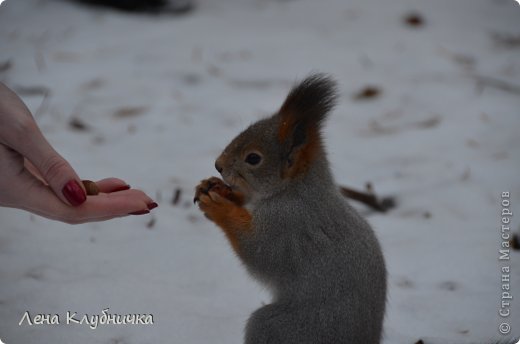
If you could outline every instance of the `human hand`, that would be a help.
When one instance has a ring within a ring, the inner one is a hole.
[[[142,191],[133,189],[124,181],[116,178],[109,178],[96,182],[100,192],[97,196],[86,196],[81,180],[67,161],[56,152],[44,137],[26,106],[14,92],[0,82],[0,206],[12,207],[26,210],[45,217],[73,224],[95,221],[101,221],[128,215],[141,215],[156,207],[156,203]]]

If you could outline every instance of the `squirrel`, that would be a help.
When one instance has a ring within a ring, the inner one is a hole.
[[[245,344],[360,344],[380,344],[386,302],[387,274],[381,248],[371,227],[342,197],[333,178],[324,147],[321,130],[324,121],[335,105],[337,98],[336,82],[324,74],[312,74],[293,87],[278,112],[253,124],[231,141],[214,163],[223,180],[213,176],[203,181],[196,187],[194,200],[205,215],[223,230],[232,247],[251,275],[268,288],[272,295],[272,302],[253,312],[246,325]]]

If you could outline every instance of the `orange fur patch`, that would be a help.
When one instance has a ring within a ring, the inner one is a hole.
[[[294,122],[291,118],[293,117],[285,114],[281,117],[281,123],[279,127],[278,138],[279,138],[279,142],[282,143],[288,138],[291,133],[291,131],[294,126]]]
[[[208,194],[200,195],[199,202],[199,206],[206,216],[222,229],[231,244],[233,249],[240,255],[240,248],[239,235],[245,232],[251,232],[251,214],[237,202],[243,202],[243,198],[241,194],[230,192],[228,190],[221,192],[225,189],[215,187],[210,190],[227,199],[220,199],[213,200]],[[233,200],[237,200],[236,204]]]
[[[218,226],[222,229],[236,253],[240,255],[240,249],[239,234],[243,232],[249,232],[251,229],[251,214],[244,208],[229,204],[219,208],[219,210],[208,214]]]
[[[294,162],[292,166],[285,168],[282,174],[282,178],[295,178],[296,176],[304,174],[311,165],[315,160],[317,156],[322,150],[322,143],[320,134],[319,129],[315,126],[310,126],[307,130],[307,142],[303,146],[299,148],[294,148],[298,150],[293,157]]]

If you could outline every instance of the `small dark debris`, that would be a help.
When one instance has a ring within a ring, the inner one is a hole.
[[[127,343],[125,339],[122,337],[115,337],[117,338],[112,338],[109,343],[110,344],[125,344]]]
[[[99,78],[95,78],[81,85],[81,89],[86,91],[91,90],[97,89],[101,87],[105,84],[105,80],[103,78],[97,77]]]
[[[480,146],[478,141],[474,139],[470,139],[472,138],[466,140],[466,145],[471,148],[475,148],[473,149],[479,148],[479,146]]]
[[[127,126],[127,132],[130,134],[135,134],[137,130],[137,127],[135,125],[131,124]]]
[[[518,235],[517,234],[513,234],[512,238],[511,238],[509,243],[510,243],[511,248],[515,250],[520,250],[520,239]]]
[[[424,341],[423,340],[419,340],[414,344],[424,344]]]
[[[106,7],[126,12],[150,14],[156,15],[160,14],[181,15],[190,13],[195,7],[193,1],[189,0],[172,0],[168,1],[164,0],[132,0],[128,1],[114,0],[77,0],[80,2],[90,6],[99,6]]]
[[[383,210],[384,208],[384,212],[393,208],[397,205],[396,199],[393,197],[386,197],[380,200],[380,206]]]
[[[353,96],[353,99],[358,100],[364,100],[373,99],[381,95],[382,91],[378,87],[372,86],[366,86],[358,92]]]
[[[457,283],[452,281],[444,281],[446,282],[443,282],[439,285],[440,289],[441,289],[449,291],[453,291],[457,289],[458,287]]]
[[[176,15],[181,15],[188,14],[194,10],[195,9],[195,5],[193,1],[189,0],[177,0],[175,1],[169,1],[163,12]]]
[[[42,266],[38,266],[40,267],[35,267],[30,269],[25,273],[25,277],[30,278],[36,280],[43,280],[44,278],[44,270]]]
[[[441,117],[439,116],[434,116],[421,121],[420,121],[414,124],[415,127],[422,129],[426,129],[435,127],[439,125],[441,121]]]
[[[472,68],[476,63],[476,61],[474,57],[462,54],[453,54],[452,57],[454,62],[458,64],[467,68]]]
[[[97,135],[92,138],[92,143],[98,145],[105,143],[106,140],[104,136],[100,135]]]
[[[373,194],[374,190],[373,191],[373,186],[371,182],[366,182],[365,186],[366,190],[368,193]]]
[[[359,191],[349,188],[340,185],[340,191],[343,196],[357,201],[362,203],[377,211],[381,212],[385,212],[392,208],[396,207],[396,200],[392,197],[378,198],[372,191],[366,192]],[[367,189],[368,187],[372,188],[371,184],[367,182]]]
[[[405,24],[411,27],[417,28],[420,27],[424,26],[425,22],[425,21],[422,15],[416,12],[413,12],[406,15],[405,14],[404,20]]]
[[[465,181],[470,179],[471,175],[471,170],[468,166],[463,173],[460,179],[461,181]]]
[[[469,330],[465,329],[463,330],[459,330],[458,333],[463,334],[468,334],[469,332]]]
[[[397,286],[404,289],[409,289],[414,288],[414,283],[410,280],[406,278],[404,278],[397,282]]]
[[[181,76],[181,81],[187,85],[193,86],[198,85],[201,83],[202,83],[203,79],[199,74],[195,73],[186,73]]]
[[[11,61],[12,60],[7,60],[3,62],[0,62],[0,73],[4,72],[12,68],[13,64]]]
[[[240,80],[236,79],[238,80],[233,80],[230,82],[233,87],[240,89],[250,89],[263,90],[271,88],[275,83],[273,80],[264,79],[260,80],[252,80],[254,79],[249,80],[249,79]]]
[[[377,135],[390,135],[395,133],[399,131],[400,129],[394,126],[386,126],[381,124],[376,120],[371,120],[368,125],[369,125],[369,132],[370,132]]]
[[[114,117],[121,118],[125,118],[134,117],[143,114],[147,109],[147,107],[143,106],[137,106],[133,107],[124,107],[119,109],[114,112]]]
[[[495,44],[496,45],[500,47],[509,49],[520,48],[520,34],[495,33],[492,33],[492,38]]]
[[[427,219],[429,219],[433,216],[432,215],[429,211],[425,211],[423,214],[423,217]]]
[[[493,159],[498,160],[503,160],[508,158],[509,156],[508,152],[506,151],[500,151],[493,154],[492,155]]]
[[[217,77],[221,75],[222,73],[221,69],[218,67],[212,64],[210,64],[207,68],[207,70],[208,74],[214,77]]]
[[[507,82],[503,80],[490,77],[480,76],[476,76],[476,90],[480,93],[487,87],[489,87],[504,91],[513,94],[520,95],[520,85]]]
[[[151,218],[146,225],[146,226],[148,229],[152,229],[155,225],[156,221],[156,219],[152,214]]]
[[[180,202],[182,191],[180,188],[176,188],[173,195],[172,200],[172,205],[178,205],[179,201]]]
[[[90,130],[90,127],[81,120],[78,118],[74,117],[70,119],[69,123],[69,127],[74,130],[79,131],[86,131]]]
[[[17,94],[24,96],[47,96],[51,93],[49,88],[45,86],[18,86],[14,88],[14,89]]]

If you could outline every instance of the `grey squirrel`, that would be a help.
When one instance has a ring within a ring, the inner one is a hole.
[[[321,126],[337,100],[336,83],[324,74],[313,74],[294,87],[277,113],[253,124],[234,139],[216,160],[215,167],[224,180],[214,177],[202,181],[196,188],[195,198],[204,214],[222,229],[236,253],[252,276],[268,287],[272,294],[272,302],[256,310],[246,323],[245,344],[361,344],[380,344],[386,302],[387,274],[381,248],[370,226],[342,197],[333,179],[322,140]]]

